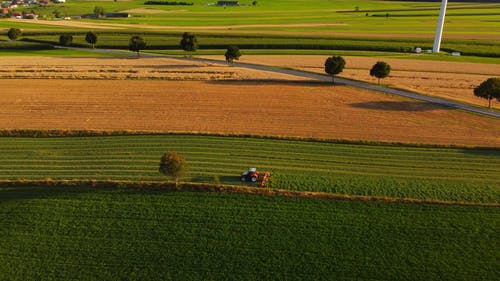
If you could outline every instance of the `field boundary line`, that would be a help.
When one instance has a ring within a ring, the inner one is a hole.
[[[366,145],[375,146],[393,146],[419,148],[430,148],[482,150],[500,150],[500,147],[490,146],[472,146],[449,144],[438,144],[395,142],[373,141],[367,140],[345,139],[318,138],[294,136],[262,135],[248,134],[207,132],[185,131],[150,131],[120,130],[116,131],[96,130],[56,130],[4,129],[0,129],[0,138],[57,138],[96,137],[140,136],[177,136],[181,135],[192,136],[206,136],[228,138],[241,138],[262,139],[307,142],[338,144]]]
[[[257,187],[250,187],[234,185],[227,185],[203,183],[183,182],[176,183],[171,181],[158,182],[150,181],[117,181],[107,180],[103,181],[91,180],[56,180],[49,179],[45,180],[0,180],[0,188],[38,187],[41,188],[74,188],[79,187],[97,189],[126,189],[156,192],[194,192],[217,193],[242,194],[272,197],[302,198],[323,199],[341,201],[353,201],[374,202],[412,204],[421,204],[451,206],[469,206],[492,207],[500,207],[500,203],[488,203],[457,201],[448,201],[424,199],[371,196],[353,195],[333,193],[318,192],[298,191]]]

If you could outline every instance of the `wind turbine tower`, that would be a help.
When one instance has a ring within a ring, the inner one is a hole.
[[[436,33],[434,41],[433,49],[433,53],[439,53],[440,49],[442,34],[444,25],[446,10],[448,0],[442,0],[440,11]]]

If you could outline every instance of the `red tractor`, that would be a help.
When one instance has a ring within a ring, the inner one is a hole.
[[[258,169],[254,168],[249,168],[248,171],[242,173],[241,176],[241,181],[246,182],[253,182],[251,183],[259,182],[259,187],[264,187],[269,179],[271,173],[267,171],[262,173],[256,170]]]
[[[248,171],[242,173],[241,176],[241,181],[246,182],[251,182],[256,183],[259,178],[260,172],[258,172],[256,168],[249,168]]]

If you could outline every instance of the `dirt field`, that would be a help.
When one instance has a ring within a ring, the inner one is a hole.
[[[400,142],[491,146],[500,147],[500,120],[478,116],[419,102],[352,88],[322,84],[294,82],[271,83],[253,82],[129,80],[90,80],[4,79],[0,96],[0,129],[75,129],[179,131],[270,135],[373,140]]]
[[[473,95],[473,88],[488,78],[500,76],[500,65],[496,64],[465,63],[453,62],[425,61],[406,59],[351,57],[346,57],[346,69],[338,76],[375,83],[377,79],[369,76],[369,69],[379,60],[385,61],[391,65],[392,69],[390,77],[383,79],[381,83],[391,86],[410,90],[425,94],[437,96],[483,106],[488,105],[486,100],[478,98]],[[263,56],[252,55],[240,57],[240,62],[245,62],[287,67],[315,72],[324,73],[324,62],[327,56],[293,56],[292,60],[290,56],[277,56],[269,55]],[[500,109],[500,102],[492,101],[492,107]]]

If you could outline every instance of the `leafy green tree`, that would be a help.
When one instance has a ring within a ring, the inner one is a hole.
[[[488,108],[492,109],[491,108],[491,100],[493,99],[497,99],[495,100],[500,101],[500,78],[489,78],[481,83],[479,86],[474,89],[474,95],[481,98],[489,100],[488,101]]]
[[[62,18],[62,14],[60,10],[57,9],[52,12],[55,18]]]
[[[92,44],[92,48],[95,48],[95,44],[97,43],[97,36],[94,32],[90,31],[86,34],[86,35],[85,39],[87,43]]]
[[[378,83],[380,86],[380,80],[381,78],[385,78],[389,76],[391,69],[390,65],[385,62],[381,61],[379,61],[375,64],[374,64],[370,71],[370,76],[372,76],[378,78]]]
[[[93,11],[96,16],[99,17],[99,18],[104,16],[105,15],[105,11],[103,7],[101,6],[95,6]]]
[[[345,66],[345,60],[340,56],[334,56],[327,58],[325,62],[325,73],[326,73],[332,76],[332,82],[334,82],[334,75],[335,75],[342,72]]]
[[[144,49],[146,47],[146,43],[142,37],[137,35],[133,35],[135,36],[132,36],[129,42],[129,50],[135,52],[137,52],[138,57],[139,56],[140,50]]]
[[[10,28],[7,33],[8,38],[11,40],[15,40],[20,36],[22,35],[22,31],[20,29],[16,28]]]
[[[177,186],[178,181],[179,177],[183,176],[187,171],[187,166],[186,159],[182,156],[175,152],[167,152],[160,158],[159,172],[167,176],[174,178]]]
[[[237,46],[234,46],[232,45],[228,47],[226,53],[225,52],[225,57],[227,62],[232,63],[234,59],[235,60],[238,60],[241,55],[240,50]]]
[[[60,45],[66,46],[69,45],[73,42],[73,36],[68,34],[62,34],[64,35],[60,35],[59,40]]]
[[[180,42],[180,45],[183,50],[187,52],[195,52],[199,47],[197,41],[196,35],[186,32],[183,35],[183,37]]]

